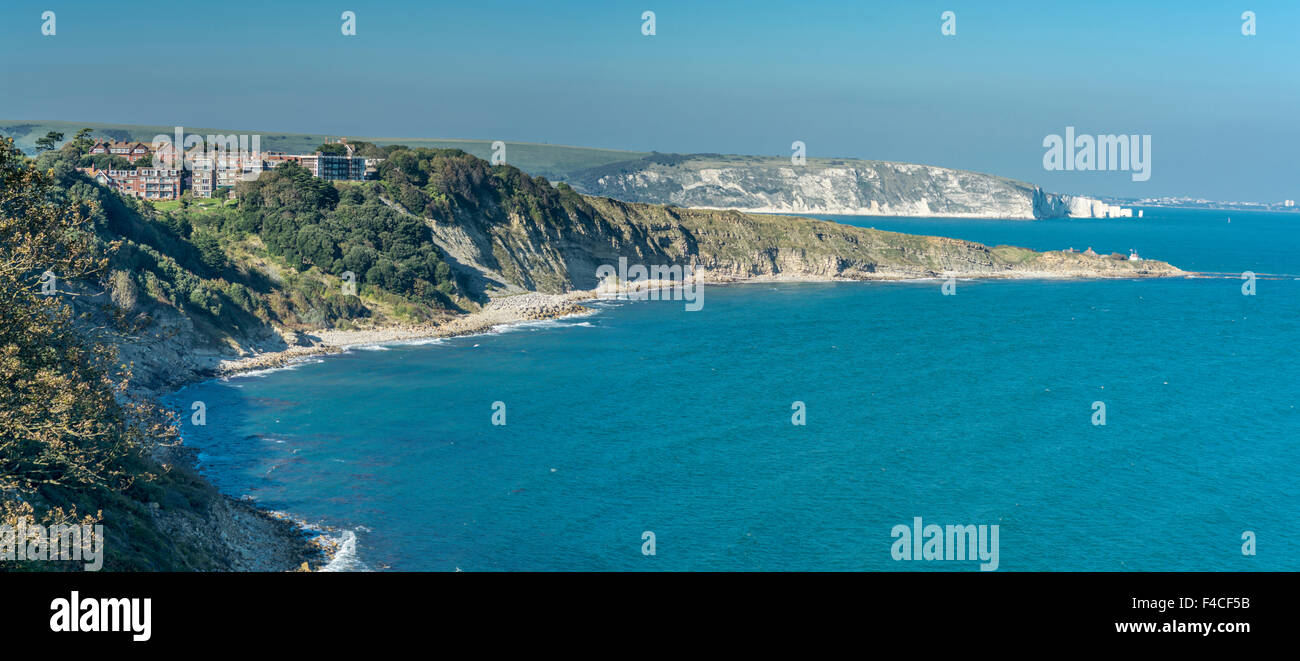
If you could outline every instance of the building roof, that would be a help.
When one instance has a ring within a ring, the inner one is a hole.
[[[92,150],[97,148],[112,149],[128,149],[132,151],[139,149],[143,149],[147,151],[151,151],[151,146],[139,141],[125,142],[120,142],[111,140],[105,141],[97,141],[92,147]]]

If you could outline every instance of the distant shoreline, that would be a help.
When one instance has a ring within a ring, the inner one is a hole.
[[[313,357],[339,354],[358,347],[398,344],[487,333],[499,327],[592,314],[596,311],[580,304],[584,301],[608,299],[635,291],[648,291],[672,287],[672,283],[652,282],[639,284],[634,290],[623,286],[617,293],[612,291],[582,290],[562,294],[524,293],[494,299],[481,310],[469,313],[441,324],[399,325],[368,329],[325,329],[301,334],[310,344],[293,346],[280,351],[268,351],[251,356],[224,358],[214,368],[194,371],[193,377],[167,391],[169,395],[193,383],[236,376],[251,372],[289,367]],[[952,275],[958,280],[1092,280],[1198,277],[1199,273],[1182,271],[1152,274],[1064,271],[1018,271],[1002,274],[977,273]],[[717,286],[787,282],[930,282],[944,280],[948,275],[911,276],[883,274],[867,278],[842,278],[802,275],[737,278],[707,274],[697,285]]]
[[[341,353],[355,347],[391,344],[486,333],[497,327],[535,321],[539,321],[592,313],[592,309],[581,306],[577,302],[597,297],[593,290],[561,294],[528,293],[495,299],[481,310],[469,313],[441,324],[405,325],[353,330],[328,329],[299,334],[306,337],[310,344],[296,346],[280,351],[266,352],[251,356],[225,359],[205,375],[196,375],[196,381],[230,377],[249,372],[286,367],[311,357]]]

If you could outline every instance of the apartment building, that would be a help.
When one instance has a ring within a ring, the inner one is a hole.
[[[221,151],[211,152],[198,151],[186,155],[185,169],[163,169],[159,165],[179,165],[179,151],[169,145],[162,147],[155,155],[155,167],[135,170],[100,170],[85,167],[81,170],[103,184],[140,199],[155,200],[177,200],[183,191],[189,189],[194,197],[209,198],[220,188],[233,188],[241,182],[257,180],[263,172],[287,163],[295,163],[307,170],[315,177],[332,181],[362,181],[375,176],[381,159],[370,159],[354,156],[352,147],[348,145],[348,156],[318,153],[310,154],[287,154],[283,152],[261,152],[253,154]],[[89,153],[120,156],[133,162],[152,152],[144,143],[100,142]]]
[[[174,200],[180,198],[184,185],[184,174],[183,170],[149,168],[132,170],[97,170],[93,167],[82,169],[99,183],[139,199],[154,200]]]
[[[195,197],[199,197],[210,198],[218,186],[217,181],[217,171],[214,169],[206,169],[196,168],[190,171],[190,189]]]
[[[315,167],[313,171],[314,176],[322,179],[331,180],[358,181],[366,179],[366,159],[352,156],[339,156],[322,154],[318,152],[315,156]]]
[[[191,169],[190,188],[196,197],[211,197],[217,188],[233,188],[242,181],[256,180],[267,167],[263,154],[242,154],[219,152],[214,155],[205,155],[193,157],[190,162]]]

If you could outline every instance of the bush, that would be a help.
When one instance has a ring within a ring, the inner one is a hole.
[[[114,270],[110,278],[110,297],[114,304],[124,311],[130,311],[135,308],[137,301],[137,291],[135,282],[129,272],[121,270]]]
[[[214,317],[221,317],[222,305],[218,292],[213,290],[206,282],[203,282],[189,292],[188,301],[193,307]]]
[[[228,266],[228,259],[217,238],[209,232],[202,232],[195,235],[193,242],[197,249],[203,266],[207,274],[214,276],[219,275]]]

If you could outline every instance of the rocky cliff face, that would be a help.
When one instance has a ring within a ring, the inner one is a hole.
[[[1065,252],[1038,252],[1010,246],[991,247],[962,240],[887,232],[800,217],[748,214],[732,210],[688,209],[579,195],[562,186],[546,214],[529,213],[503,206],[482,204],[490,196],[480,195],[476,213],[458,214],[454,223],[429,220],[435,240],[459,270],[462,283],[477,282],[467,290],[483,295],[533,290],[552,293],[597,287],[597,267],[616,264],[624,257],[631,264],[693,266],[702,281],[731,281],[762,277],[797,279],[893,279],[948,276],[965,277],[1146,277],[1178,275],[1183,272],[1163,262]]]
[[[568,180],[579,192],[630,201],[698,208],[722,208],[765,213],[963,217],[1022,219],[1119,216],[1119,209],[1093,199],[1045,192],[1031,184],[985,174],[930,166],[880,161],[808,159],[805,165],[793,165],[789,160],[744,156],[693,155],[689,156],[652,155],[646,158],[598,167],[577,173]]]
[[[805,218],[748,214],[732,211],[675,209],[661,206],[625,203],[604,198],[590,198],[590,203],[604,217],[646,228],[647,234],[672,263],[694,264],[706,281],[740,280],[758,277],[782,277],[796,279],[895,279],[950,276],[990,278],[1073,277],[1156,277],[1180,275],[1182,271],[1166,263],[1153,260],[1128,260],[1120,255],[1103,256],[1061,251],[1039,252],[1012,246],[987,246],[973,242],[941,237],[901,234]]]

